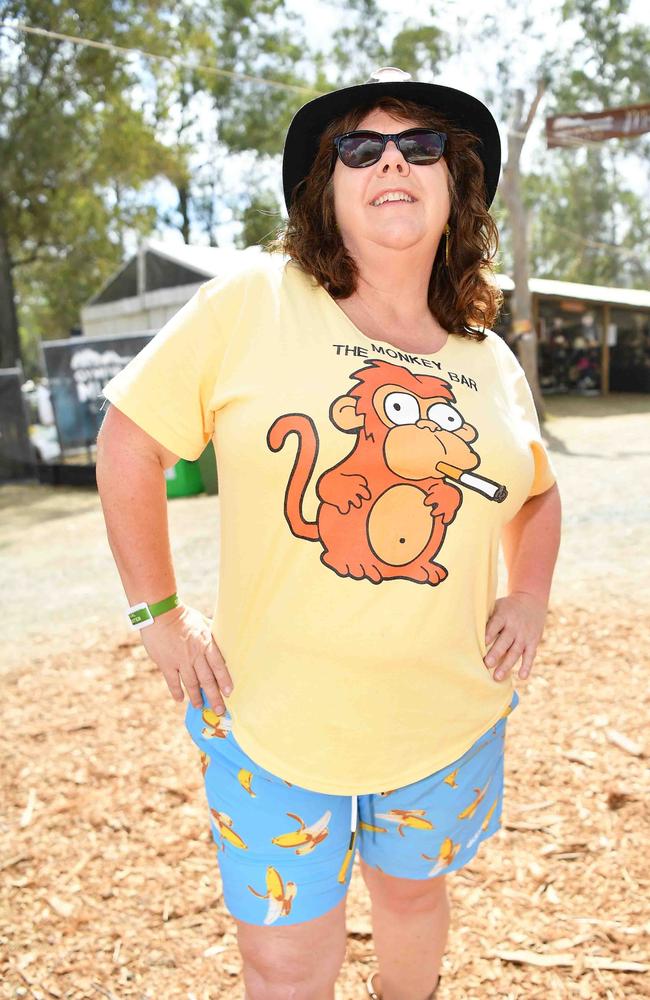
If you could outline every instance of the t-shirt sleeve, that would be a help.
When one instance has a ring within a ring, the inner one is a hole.
[[[227,346],[227,338],[233,331],[240,280],[232,276],[218,277],[205,282],[134,357],[106,384],[101,394],[161,444],[182,458],[190,461],[197,460],[209,442],[214,430],[215,411],[213,407],[215,388]]]
[[[513,351],[498,334],[493,334],[499,342],[498,347],[503,377],[506,381],[506,392],[512,403],[515,416],[521,431],[530,446],[534,459],[534,478],[528,496],[529,498],[542,493],[551,488],[557,480],[557,474],[541,434],[539,422],[532,393],[523,368]]]

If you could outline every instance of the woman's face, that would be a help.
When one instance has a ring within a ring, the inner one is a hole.
[[[411,247],[431,248],[431,259],[450,213],[450,198],[448,188],[448,169],[444,156],[433,165],[420,165],[408,163],[393,141],[389,141],[377,164],[362,168],[347,168],[337,156],[333,176],[334,211],[344,245],[353,256],[362,258],[372,245],[406,251]],[[370,129],[384,133],[398,133],[419,124],[411,120],[399,121],[383,110],[374,109],[359,123],[357,129]],[[376,206],[371,203],[384,191],[405,190],[415,201],[389,201]]]

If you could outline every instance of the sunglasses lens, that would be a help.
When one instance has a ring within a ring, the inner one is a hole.
[[[346,134],[339,142],[339,156],[347,167],[363,167],[371,165],[379,160],[383,151],[382,137],[378,133],[359,131]],[[402,134],[399,142],[400,150],[407,161],[416,164],[426,165],[436,163],[440,158],[444,149],[444,140],[438,132],[427,129],[412,129]]]
[[[441,157],[444,147],[444,141],[439,133],[431,130],[413,130],[400,137],[400,148],[406,160],[411,163],[427,165],[435,163]]]
[[[351,167],[364,167],[378,161],[382,152],[382,141],[375,133],[359,132],[354,132],[343,137],[339,145],[339,153],[344,165]]]

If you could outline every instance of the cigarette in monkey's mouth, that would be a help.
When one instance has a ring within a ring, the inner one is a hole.
[[[465,471],[444,462],[438,462],[435,468],[446,476],[455,480],[461,484],[483,494],[483,495],[496,502],[501,502],[506,499],[508,493],[506,487],[491,480],[471,472]]]

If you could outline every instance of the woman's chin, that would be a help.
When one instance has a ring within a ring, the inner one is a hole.
[[[420,227],[412,228],[384,227],[373,236],[373,242],[389,249],[400,250],[407,250],[413,247],[421,247],[426,240],[427,234]]]

